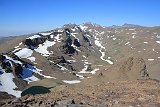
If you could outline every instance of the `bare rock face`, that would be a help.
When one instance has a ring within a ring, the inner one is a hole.
[[[137,77],[137,79],[138,79],[146,77],[149,77],[149,73],[148,75],[147,70],[145,62],[142,58],[137,58],[129,57],[127,60],[122,63],[121,68],[120,66],[118,73],[119,71],[120,78],[127,78],[125,79],[130,78],[132,78],[133,75],[133,77]]]
[[[73,46],[71,46],[73,41],[71,37],[69,36],[65,36],[65,38],[63,39],[65,39],[61,47],[61,51],[65,54],[74,54],[76,51]],[[66,35],[67,35],[67,34],[66,33]]]
[[[58,65],[57,64],[65,67],[69,70],[74,71],[75,71],[75,70],[71,64],[70,62],[66,61],[64,57],[63,56],[59,56],[56,55],[48,57],[48,60],[52,61],[54,64],[54,65]]]
[[[63,50],[64,54],[74,54],[76,51],[70,44],[66,43],[63,45]]]
[[[78,47],[82,46],[81,45],[78,40],[79,39],[74,39],[74,45]]]
[[[17,63],[18,64],[15,63],[13,67],[13,72],[14,72],[16,76],[20,78],[22,76],[19,76],[23,74],[22,73],[23,69],[21,65]]]
[[[25,45],[29,47],[28,48],[32,49],[32,47],[36,47],[40,44],[44,43],[47,38],[43,37],[39,37],[39,38],[30,39],[26,39],[24,42]]]
[[[52,56],[48,58],[50,60],[54,62],[54,64],[65,63],[67,63],[64,57],[62,56]]]
[[[12,73],[13,72],[16,76],[20,78],[21,76],[19,75],[22,75],[22,71],[23,71],[22,65],[21,65],[18,63],[16,63],[10,60],[6,59],[7,58],[3,55],[1,55],[1,60],[0,58],[1,62],[0,64],[3,69],[5,69],[5,72],[8,73]],[[19,59],[20,58],[12,57],[15,59]]]

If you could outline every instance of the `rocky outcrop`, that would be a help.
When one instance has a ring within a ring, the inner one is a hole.
[[[73,44],[78,47],[82,46],[81,45],[79,41],[77,40],[79,39],[74,39],[74,43]]]
[[[71,64],[70,62],[66,61],[64,57],[62,56],[58,56],[54,55],[54,56],[47,57],[49,58],[47,59],[51,61],[55,64],[53,65],[57,65],[57,64],[65,67],[69,70],[74,71],[75,71],[75,70]],[[56,66],[58,67],[60,66]]]
[[[70,46],[72,45],[66,44],[63,46],[63,50],[64,54],[68,54],[72,55],[77,51],[73,48],[75,47]]]
[[[6,58],[4,55],[0,54],[0,63],[4,61]]]
[[[92,46],[91,42],[87,35],[89,34],[87,33],[83,33],[83,40],[86,42],[88,42],[89,46]]]
[[[52,56],[47,59],[50,60],[54,62],[54,64],[67,63],[67,62],[63,56]]]
[[[5,72],[8,73],[12,73],[13,72],[16,76],[20,78],[22,74],[23,68],[21,67],[23,66],[18,63],[15,63],[14,61],[7,59],[6,58],[4,55],[1,55],[1,61],[0,65],[4,70],[5,68]],[[17,58],[16,57],[16,59],[17,59]]]
[[[120,78],[128,78],[128,76],[135,76],[139,78],[144,77],[149,77],[149,73],[147,71],[146,65],[144,60],[141,58],[136,58],[130,57],[125,61],[124,61],[120,67],[118,72],[120,73]]]
[[[33,49],[33,47],[37,47],[39,44],[43,44],[47,38],[41,37],[37,38],[31,39],[26,39],[24,42],[25,45],[29,47],[27,48]]]
[[[23,60],[19,58],[19,57],[12,53],[8,53],[7,56],[11,58],[8,59],[4,56],[6,55],[0,55],[0,61],[1,59],[0,64],[0,65],[2,68],[3,69],[4,69],[6,73],[13,73],[16,77],[21,78],[22,78],[23,73],[23,69],[27,69],[29,64],[30,65],[32,66],[32,64],[30,64],[30,63]]]
[[[61,46],[60,47],[61,52],[65,53],[63,54],[68,54],[72,55],[77,51],[73,48],[75,47],[70,46],[72,45],[72,41],[71,37],[65,37],[65,38]]]
[[[17,77],[21,78],[22,72],[23,70],[22,65],[18,64],[19,63],[14,63],[13,67],[13,71]]]
[[[67,36],[70,36],[71,30],[69,28],[65,28],[65,32]]]

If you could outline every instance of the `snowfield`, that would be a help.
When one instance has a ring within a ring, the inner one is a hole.
[[[17,87],[13,81],[13,78],[15,78],[13,74],[11,73],[5,73],[5,72],[1,67],[0,65],[0,72],[4,73],[2,74],[0,74],[0,91],[3,92],[7,92],[9,94],[13,95],[17,97],[21,97],[21,91],[14,90],[16,89],[14,88],[18,88]]]
[[[27,48],[23,48],[23,49],[15,53],[15,55],[16,55],[21,58],[27,58],[31,56],[33,52],[32,50]]]
[[[30,60],[31,62],[35,62],[36,58],[32,56],[33,52],[33,50],[26,48],[24,48],[19,51],[14,54],[21,58],[25,58]]]
[[[37,52],[40,53],[44,56],[48,56],[53,53],[50,53],[47,49],[47,48],[52,46],[57,42],[51,41],[47,41],[49,40],[46,41],[42,44],[39,45],[37,49],[33,49]]]

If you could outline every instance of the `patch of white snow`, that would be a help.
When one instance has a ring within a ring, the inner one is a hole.
[[[35,50],[35,51],[40,53],[44,56],[48,56],[53,53],[50,53],[47,49],[47,48],[52,46],[57,42],[51,41],[47,41],[49,40],[45,41],[43,44],[39,44],[38,48],[36,49]]]
[[[80,83],[82,81],[78,80],[61,80],[64,82],[69,84],[73,84]]]

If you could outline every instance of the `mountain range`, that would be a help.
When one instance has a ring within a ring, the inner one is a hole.
[[[106,27],[96,24],[88,23],[78,25],[74,24],[68,24],[50,31],[42,32],[23,36],[9,37],[5,39],[1,38],[0,49],[0,99],[1,97],[0,106],[9,107],[36,107],[40,106],[53,107],[62,107],[66,106],[73,107],[93,106],[104,107],[110,106],[119,107],[132,107],[136,106],[153,107],[159,107],[160,105],[160,84],[159,82],[160,78],[159,66],[160,62],[160,27],[147,27],[130,24],[125,24],[121,26],[114,26]]]

